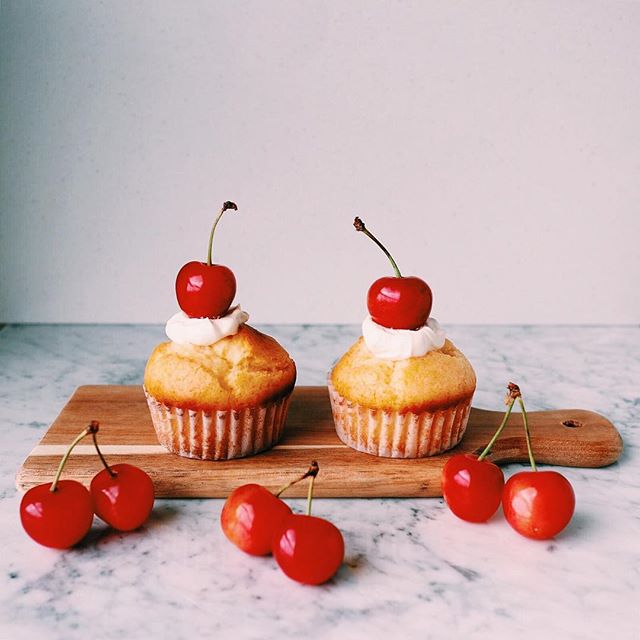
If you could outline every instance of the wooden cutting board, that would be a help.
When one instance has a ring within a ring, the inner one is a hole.
[[[58,417],[17,472],[17,487],[22,490],[52,480],[61,456],[72,439],[93,419],[100,421],[99,441],[106,458],[113,463],[128,462],[144,469],[152,477],[158,497],[226,497],[235,487],[248,482],[256,482],[275,489],[306,470],[310,461],[315,458],[320,466],[315,493],[317,497],[432,497],[441,495],[441,470],[448,457],[459,451],[479,451],[488,441],[503,417],[500,412],[472,409],[466,433],[460,445],[444,455],[414,460],[401,460],[381,458],[358,452],[344,445],[335,434],[327,390],[323,387],[297,387],[293,395],[283,438],[273,450],[249,458],[226,461],[201,461],[184,458],[167,452],[158,444],[141,386],[79,386]],[[621,437],[611,422],[599,414],[583,410],[530,412],[533,451],[538,462],[565,466],[600,467],[616,462],[623,448]],[[527,454],[521,416],[514,411],[490,458],[496,462],[527,461]],[[89,437],[74,449],[62,476],[88,483],[101,466]],[[305,496],[306,486],[302,483],[291,488],[286,496]]]

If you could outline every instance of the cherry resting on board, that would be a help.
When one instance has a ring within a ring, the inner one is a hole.
[[[193,318],[217,318],[225,315],[232,303],[236,293],[236,281],[233,272],[226,266],[212,263],[212,246],[215,230],[224,212],[229,209],[237,210],[237,204],[226,200],[212,226],[209,239],[207,262],[192,261],[185,264],[178,273],[175,286],[178,303],[183,312]]]
[[[385,327],[395,329],[418,329],[427,323],[432,306],[432,293],[430,288],[424,280],[414,276],[406,277],[402,276],[396,262],[388,251],[368,229],[360,218],[356,217],[354,221],[354,227],[369,237],[387,256],[395,272],[396,276],[381,277],[374,282],[369,289],[367,299],[367,306],[372,319],[378,324]]]

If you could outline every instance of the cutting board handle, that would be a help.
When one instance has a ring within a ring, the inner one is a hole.
[[[527,413],[532,439],[532,451],[537,462],[556,465],[580,467],[599,467],[611,464],[619,458],[623,450],[623,443],[619,433],[612,423],[600,414],[591,411],[574,409],[531,412]],[[528,456],[523,424],[522,414],[513,412],[510,417],[508,424],[500,439],[496,442],[488,458],[497,463],[522,462],[528,461]],[[498,412],[472,409],[475,424],[499,425],[502,415]],[[483,451],[481,446],[475,451]]]

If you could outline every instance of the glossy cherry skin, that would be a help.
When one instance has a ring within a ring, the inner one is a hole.
[[[233,272],[226,266],[214,264],[210,265],[202,262],[193,261],[184,265],[177,275],[175,288],[179,306],[189,317],[198,318],[206,317],[215,318],[223,316],[229,309],[236,293],[236,281]]]
[[[368,290],[367,305],[369,313],[376,323],[385,327],[396,329],[416,329],[422,327],[426,322],[432,309],[432,292],[426,282],[419,278],[412,276],[408,277],[382,277],[375,281]]]
[[[274,558],[284,573],[290,578],[303,584],[316,585],[326,582],[337,572],[344,559],[344,542],[342,534],[336,526],[326,520],[313,516],[292,514],[284,520],[276,531],[272,545]]]
[[[111,470],[116,474],[114,478],[105,468],[96,474],[90,483],[90,491],[96,515],[116,530],[123,531],[130,531],[138,528],[147,520],[153,508],[154,502],[154,491],[153,482],[146,472],[139,468],[129,464],[123,463],[110,466]]]
[[[458,454],[451,457],[444,466],[442,476],[442,484],[443,496],[451,511],[458,517],[469,522],[484,522],[491,518],[500,505],[504,483],[504,476],[502,470],[495,464],[486,460],[479,461],[475,454]]]
[[[250,555],[263,556],[271,553],[271,546],[275,530],[284,519],[292,513],[288,505],[262,486],[257,484],[247,484],[235,489],[227,499],[221,513],[221,526],[224,533],[229,540],[239,548]]]
[[[506,520],[517,532],[529,538],[542,540],[552,538],[563,530],[571,520],[575,507],[575,497],[573,489],[569,481],[559,473],[554,471],[526,471],[514,474],[506,483],[503,493],[503,509]]]
[[[30,537],[43,546],[59,549],[69,548],[78,543],[90,530],[93,519],[93,509],[90,494],[82,484],[73,480],[59,480],[55,492],[50,491],[51,483],[42,484],[32,488],[24,494],[20,507],[20,514],[22,526]]]

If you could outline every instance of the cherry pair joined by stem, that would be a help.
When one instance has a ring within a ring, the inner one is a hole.
[[[44,546],[60,549],[73,547],[90,531],[94,513],[115,529],[127,531],[137,528],[146,521],[153,507],[154,494],[152,481],[146,473],[137,467],[127,464],[109,466],[98,448],[96,434],[99,428],[98,423],[94,421],[74,439],[61,461],[53,482],[39,485],[28,490],[21,500],[20,513],[22,526],[31,538]],[[63,469],[74,447],[88,434],[92,434],[96,450],[105,468],[92,479],[89,492],[81,483],[74,480],[60,480]]]
[[[226,314],[230,307],[236,293],[236,281],[233,272],[226,266],[212,263],[212,246],[215,230],[224,212],[230,209],[237,210],[237,204],[227,201],[223,205],[213,224],[209,238],[207,262],[191,261],[184,265],[178,273],[175,286],[176,294],[179,306],[189,317],[198,318],[217,318]]]
[[[483,522],[489,519],[502,503],[505,518],[512,528],[526,537],[537,539],[548,539],[560,533],[570,521],[575,508],[575,497],[570,482],[558,472],[537,470],[531,447],[527,415],[519,387],[510,382],[507,400],[508,407],[502,422],[489,443],[478,457],[473,454],[457,454],[448,460],[443,470],[442,482],[445,501],[455,515],[468,522]],[[516,473],[505,483],[501,469],[485,458],[504,429],[516,399],[522,411],[528,452],[532,470]]]
[[[253,484],[244,485],[234,490],[225,503],[221,516],[222,529],[228,539],[245,552],[254,555],[265,555],[272,553],[281,570],[290,578],[300,583],[314,585],[324,583],[334,575],[342,563],[344,556],[344,539],[336,526],[326,520],[311,515],[314,480],[319,470],[315,460],[306,473],[289,483],[273,494],[261,485]],[[295,514],[279,497],[287,488],[306,478],[310,478],[306,515]]]
[[[362,232],[374,242],[385,254],[389,260],[395,273],[395,277],[383,277],[376,280],[369,289],[367,297],[367,305],[369,313],[376,324],[389,328],[415,330],[426,324],[432,307],[432,293],[430,288],[424,280],[414,276],[404,277],[390,253],[368,229],[360,218],[356,217],[353,224],[356,230]]]

